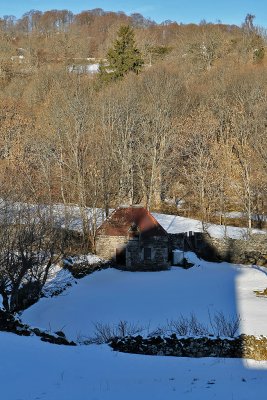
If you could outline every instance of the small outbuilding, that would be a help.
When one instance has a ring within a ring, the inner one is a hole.
[[[154,270],[165,269],[169,266],[168,259],[169,250],[168,247],[168,234],[147,209],[142,206],[121,206],[114,211],[106,221],[97,229],[96,236],[96,254],[104,258],[113,261],[118,265],[128,270]]]

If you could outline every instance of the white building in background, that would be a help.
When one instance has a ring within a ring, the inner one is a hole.
[[[84,65],[80,64],[76,65],[71,65],[67,67],[68,72],[72,73],[83,74],[95,74],[99,72],[99,63],[94,63],[96,64],[90,64]]]

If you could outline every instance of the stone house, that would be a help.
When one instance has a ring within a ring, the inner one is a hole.
[[[118,265],[128,270],[156,270],[168,268],[168,256],[169,252],[168,245],[168,234],[147,209],[141,206],[123,206],[116,209],[104,223],[97,229],[96,236],[96,254],[106,259],[114,261]]]

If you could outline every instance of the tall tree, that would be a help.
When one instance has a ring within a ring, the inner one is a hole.
[[[133,29],[128,25],[124,26],[121,26],[118,32],[118,37],[114,43],[113,48],[109,49],[107,56],[108,66],[104,66],[102,65],[100,70],[102,77],[108,77],[111,79],[117,79],[121,78],[131,71],[137,74],[140,72],[144,62],[142,58],[141,54],[139,50],[136,46]]]

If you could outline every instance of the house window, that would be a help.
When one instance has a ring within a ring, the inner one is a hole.
[[[140,234],[138,226],[134,223],[132,223],[128,231],[129,239],[138,239],[139,237],[139,232]]]
[[[152,253],[151,248],[144,248],[144,261],[151,260]]]

